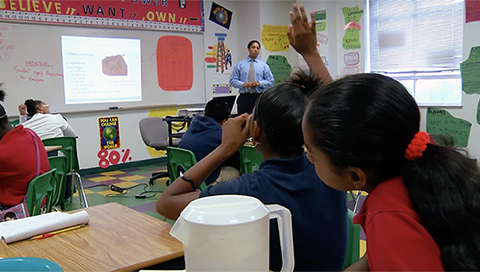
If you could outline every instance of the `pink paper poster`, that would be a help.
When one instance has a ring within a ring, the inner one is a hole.
[[[480,21],[480,0],[465,0],[465,11],[466,15],[465,17],[466,23],[477,21]]]

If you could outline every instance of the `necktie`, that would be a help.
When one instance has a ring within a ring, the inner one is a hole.
[[[252,82],[255,81],[255,75],[254,66],[254,62],[255,61],[251,60],[250,67],[249,66],[248,82]],[[252,93],[256,92],[254,87],[250,87],[252,88],[249,88],[249,92]]]

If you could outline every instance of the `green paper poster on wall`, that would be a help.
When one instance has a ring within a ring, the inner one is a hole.
[[[325,31],[326,29],[327,24],[326,17],[326,10],[318,10],[320,11],[315,11],[313,12],[316,24],[316,30],[319,31]]]
[[[291,70],[291,66],[286,58],[286,57],[278,55],[270,55],[266,63],[270,68],[274,77],[274,84],[276,85],[285,82],[288,77],[289,77]]]
[[[345,25],[344,29],[345,33],[343,37],[343,48],[347,50],[350,49],[357,49],[361,48],[360,37],[360,32],[361,28],[360,24],[360,20],[364,12],[365,11],[356,6],[354,7],[346,7],[342,8],[343,16],[344,14]]]
[[[476,118],[477,124],[479,124],[480,126],[480,99],[477,106],[477,113]]]
[[[472,124],[465,120],[458,118],[452,116],[448,111],[442,109],[430,107],[427,110],[427,116],[426,127],[427,133],[432,134],[443,134],[450,135],[454,138],[455,146],[458,147],[467,147],[468,145],[469,138]]]
[[[461,63],[460,66],[462,81],[462,90],[467,94],[471,94],[475,93],[480,94],[480,46],[470,48],[470,53],[468,59]]]

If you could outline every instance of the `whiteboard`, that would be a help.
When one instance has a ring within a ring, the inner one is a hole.
[[[203,34],[193,33],[180,33],[144,30],[122,29],[108,29],[96,28],[0,22],[0,69],[1,73],[0,82],[4,82],[3,88],[7,93],[4,104],[9,116],[14,116],[18,114],[17,106],[29,98],[41,100],[48,104],[52,112],[73,112],[103,110],[113,107],[129,107],[179,105],[206,103],[203,57]],[[61,39],[61,35],[93,37],[107,37],[140,39],[141,47],[141,82],[142,100],[134,102],[71,104],[66,105],[64,91]]]

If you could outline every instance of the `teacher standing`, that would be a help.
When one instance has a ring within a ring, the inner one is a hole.
[[[239,96],[237,100],[237,113],[239,114],[246,113],[251,114],[257,99],[265,90],[273,86],[274,80],[272,73],[268,65],[263,61],[258,58],[259,53],[261,46],[257,40],[252,40],[247,44],[248,52],[248,57],[240,61],[236,64],[230,77],[230,85],[239,89]]]

